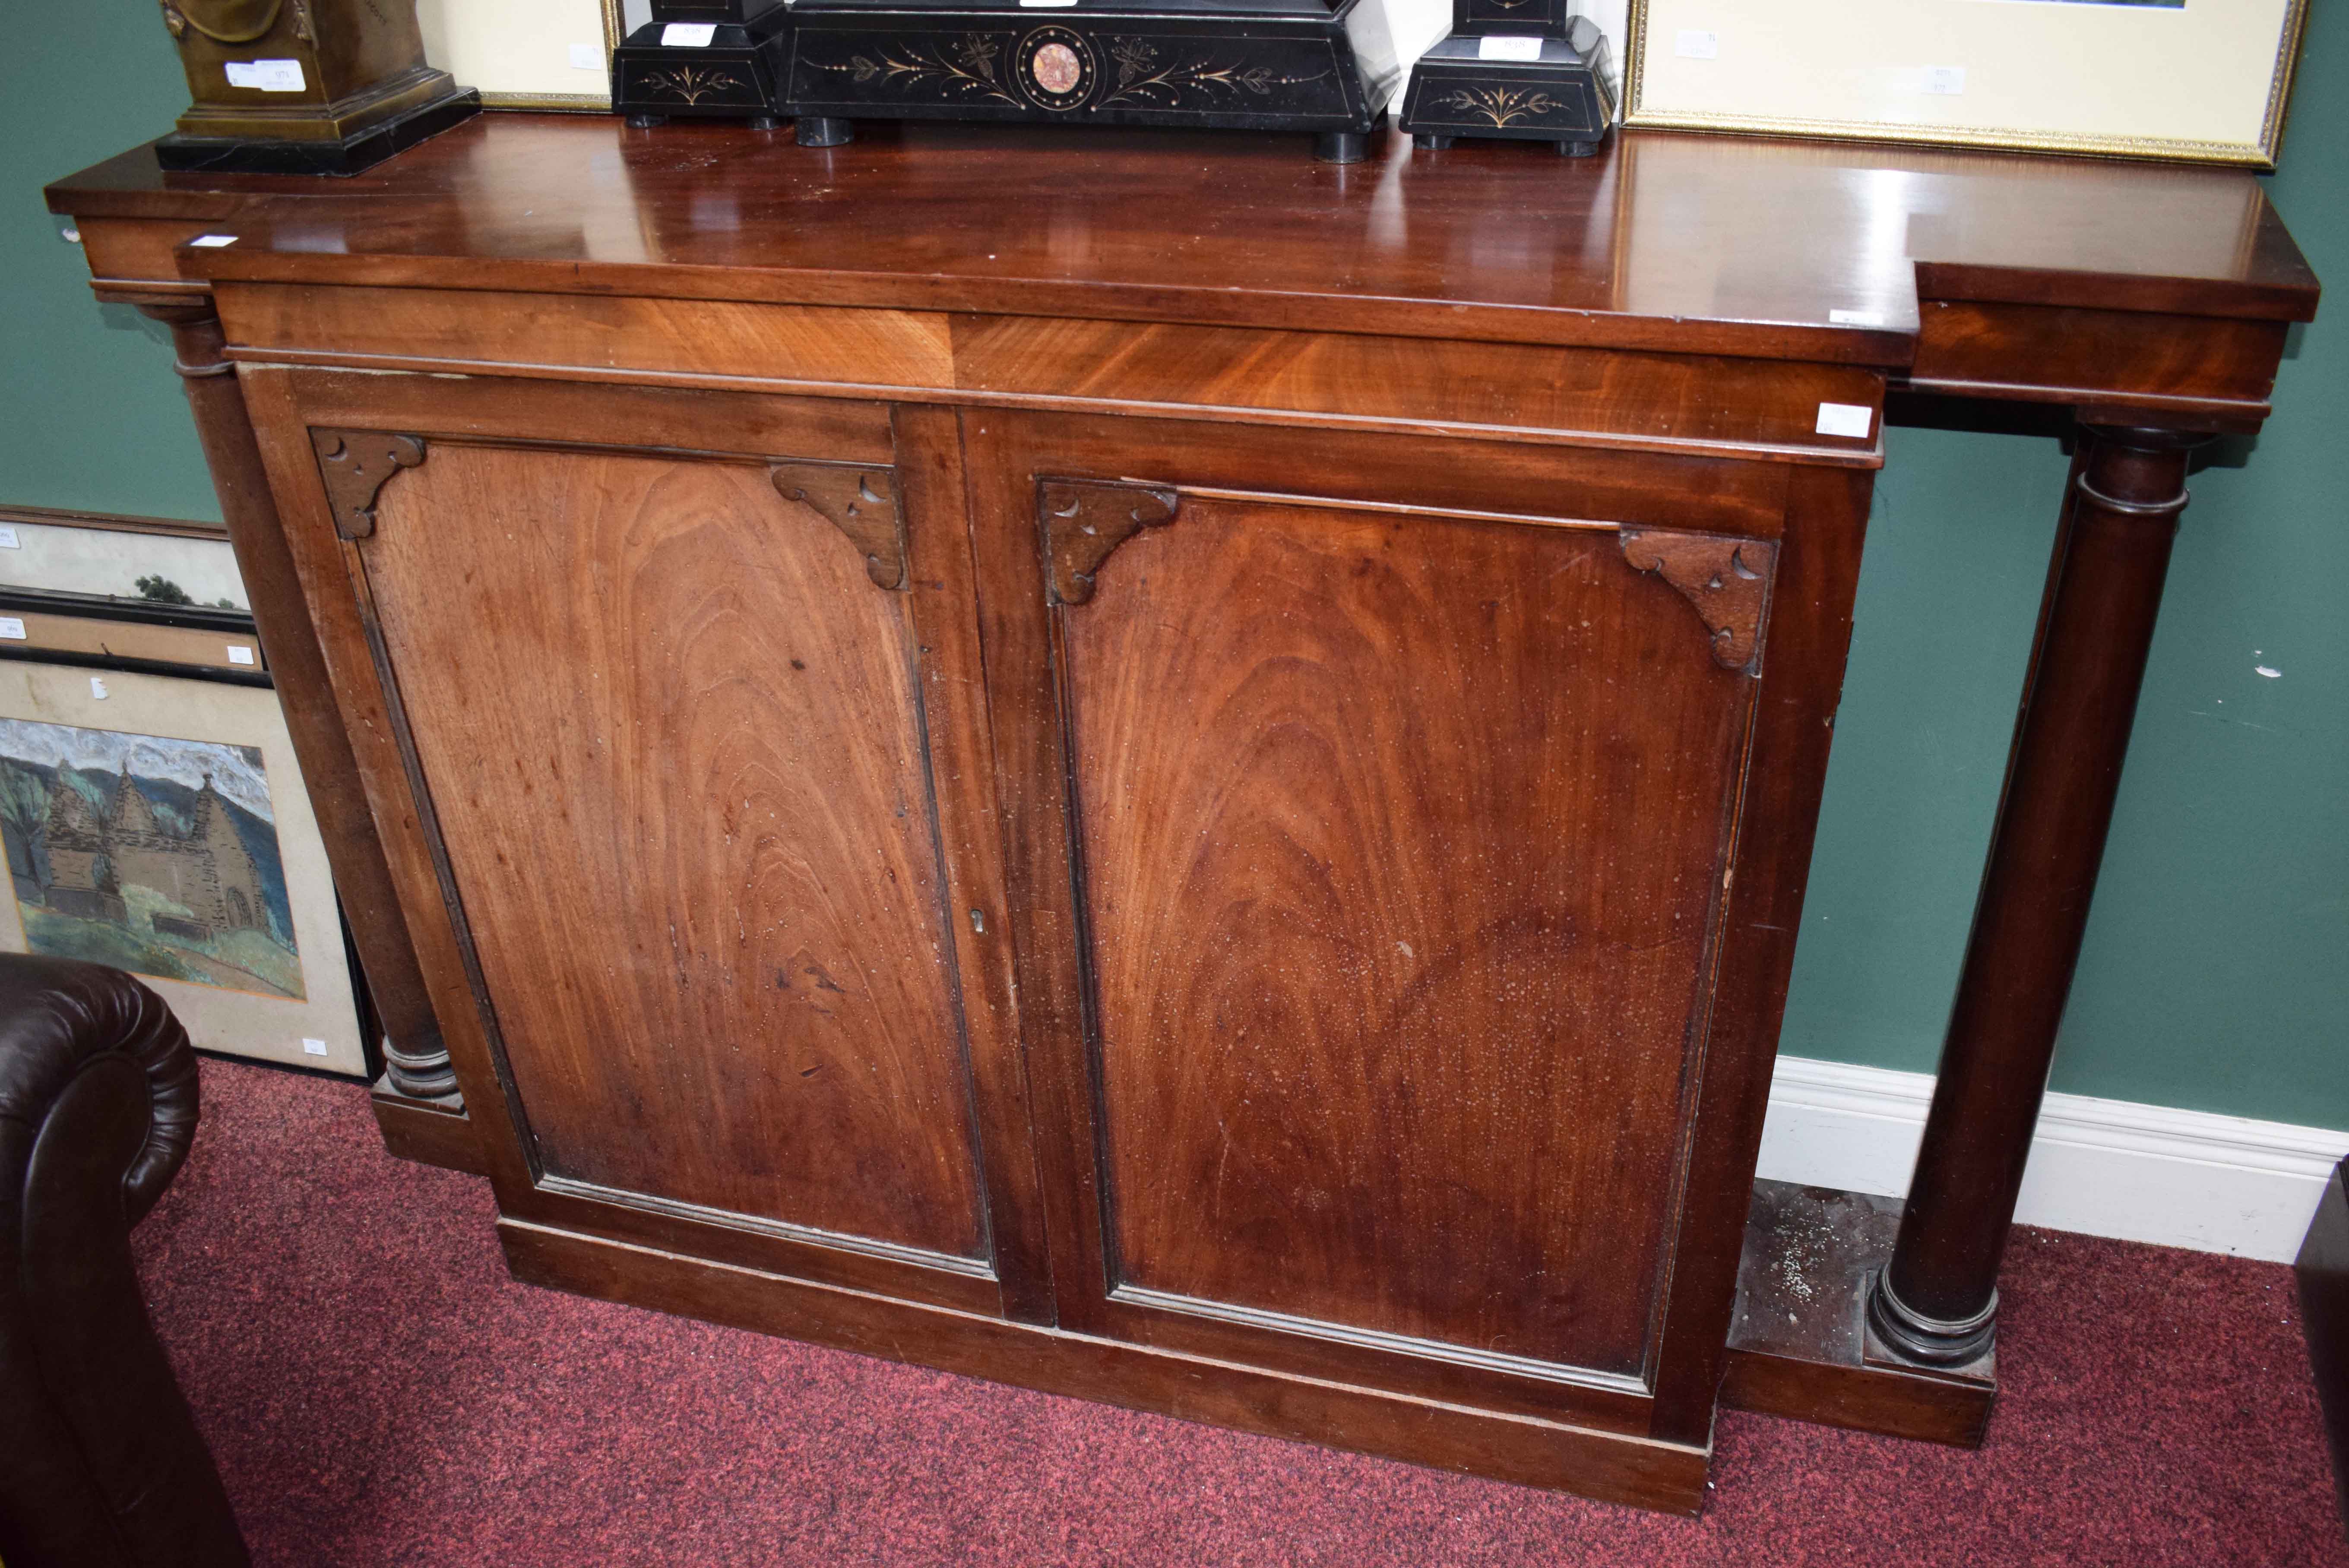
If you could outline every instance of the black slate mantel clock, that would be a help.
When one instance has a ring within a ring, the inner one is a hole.
[[[1312,132],[1318,157],[1344,163],[1363,158],[1401,75],[1381,0],[801,0],[792,8],[791,59],[781,112],[797,116],[800,143],[824,147],[850,139],[854,119],[936,119]]]

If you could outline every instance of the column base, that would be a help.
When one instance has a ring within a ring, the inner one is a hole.
[[[1939,1319],[1921,1313],[1901,1299],[1892,1284],[1889,1265],[1871,1281],[1868,1294],[1868,1331],[1907,1359],[1930,1366],[1950,1367],[1970,1364],[1991,1353],[1995,1340],[1997,1294],[1993,1288],[1989,1303],[1979,1312],[1961,1320]]]
[[[1997,1390],[1994,1348],[1961,1366],[1932,1366],[1910,1360],[1870,1327],[1868,1304],[1870,1286],[1890,1257],[1900,1218],[1901,1203],[1888,1197],[1758,1181],[1744,1243],[1720,1403],[1725,1407],[1961,1448],[1980,1447]]]

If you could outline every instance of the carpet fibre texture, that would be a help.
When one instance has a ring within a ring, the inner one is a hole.
[[[523,1286],[505,1274],[486,1182],[386,1157],[361,1090],[332,1080],[205,1060],[204,1119],[189,1168],[134,1238],[153,1316],[212,1446],[258,1563],[315,1568],[595,1565],[931,1564],[1441,1565],[2013,1564],[2347,1565],[2288,1268],[2025,1229],[2016,1233],[2002,1283],[2002,1398],[1985,1448],[1971,1454],[1733,1413],[1719,1421],[1711,1506],[1699,1521],[1672,1518],[1017,1389]]]

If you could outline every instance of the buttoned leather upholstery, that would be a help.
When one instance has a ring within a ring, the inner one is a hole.
[[[0,1559],[10,1568],[208,1568],[248,1562],[216,1470],[147,1317],[129,1249],[129,1232],[154,1205],[185,1162],[200,1117],[196,1062],[184,1030],[155,993],[124,973],[87,963],[0,954]]]

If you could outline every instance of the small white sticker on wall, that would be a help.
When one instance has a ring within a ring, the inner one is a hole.
[[[1715,59],[1718,56],[1718,37],[1716,33],[1708,30],[1681,29],[1675,33],[1674,54],[1681,57],[1697,59]]]
[[[25,624],[21,618],[8,617],[0,617],[0,638],[14,640],[24,640],[27,637]]]
[[[1950,96],[1963,95],[1966,71],[1962,67],[1944,66],[1925,67],[1923,73],[1923,90],[1928,94]]]
[[[228,662],[234,665],[254,665],[255,662],[255,652],[251,646],[237,645],[227,645],[226,651]]]
[[[1873,411],[1869,407],[1822,402],[1818,407],[1816,428],[1817,434],[1838,437],[1864,438],[1870,433]]]
[[[106,700],[110,695],[102,677],[92,676],[89,681],[93,699]]]
[[[21,548],[16,530],[13,527],[0,527],[0,548],[12,549]]]
[[[307,87],[302,65],[298,59],[282,58],[225,63],[226,78],[232,87],[266,92],[302,92]]]
[[[568,46],[568,58],[570,67],[574,69],[598,71],[605,69],[606,61],[602,49],[595,44],[574,42]]]
[[[323,1057],[328,1054],[328,1047],[326,1040],[303,1037],[301,1043],[304,1052],[307,1055]]]
[[[1857,326],[1879,327],[1885,325],[1887,317],[1881,312],[1844,309],[1831,309],[1829,313],[1829,324]]]
[[[1484,60],[1537,61],[1540,58],[1543,40],[1537,36],[1488,35],[1479,38],[1478,57]]]
[[[194,248],[220,248],[234,244],[237,237],[233,235],[214,234],[204,234],[190,240],[187,244]]]
[[[712,43],[717,25],[709,23],[669,23],[665,26],[661,38],[661,46],[668,47],[707,47]]]

